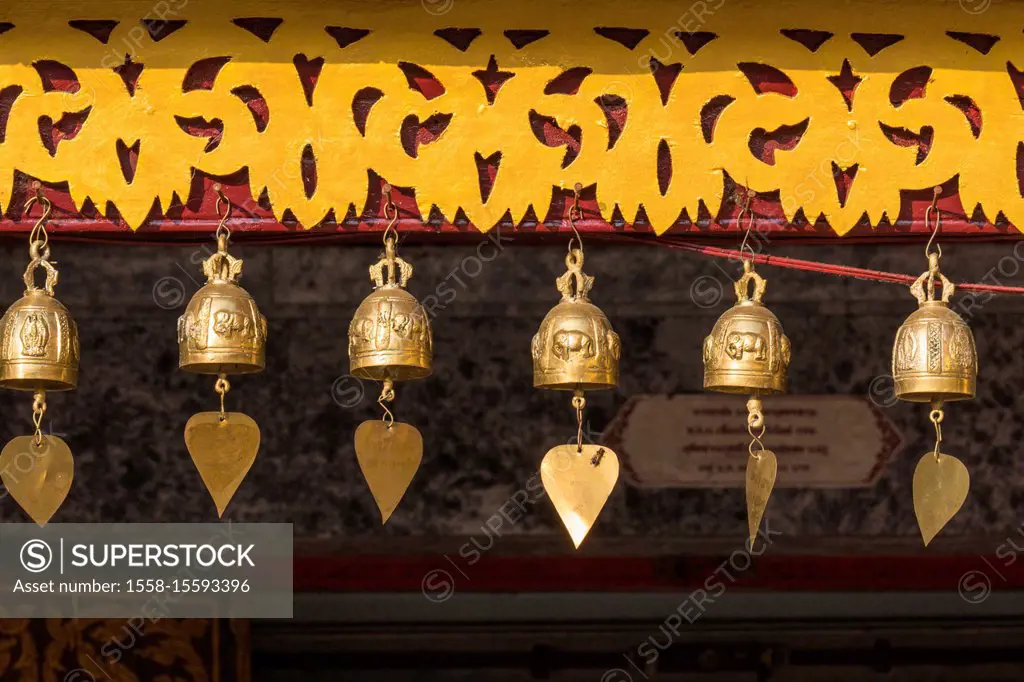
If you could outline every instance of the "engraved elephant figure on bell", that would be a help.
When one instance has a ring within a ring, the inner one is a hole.
[[[219,336],[229,339],[237,336],[243,340],[246,340],[252,337],[254,329],[252,320],[249,316],[242,312],[222,310],[215,313],[214,318],[213,331]]]
[[[728,336],[726,342],[726,352],[729,357],[737,361],[742,361],[746,353],[753,353],[756,361],[763,362],[767,360],[767,344],[763,336],[759,334],[751,332],[731,332]]]
[[[554,335],[552,349],[555,356],[564,362],[569,360],[570,356],[577,355],[583,358],[589,358],[594,356],[594,343],[592,338],[584,332],[575,330],[561,330]]]

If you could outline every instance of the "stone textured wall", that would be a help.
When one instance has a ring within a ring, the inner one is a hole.
[[[390,523],[383,530],[354,458],[352,434],[359,421],[377,417],[377,386],[347,379],[347,322],[370,286],[366,268],[380,252],[372,247],[235,245],[233,252],[245,259],[244,282],[270,321],[267,372],[234,381],[227,405],[255,417],[264,432],[260,455],[225,516],[235,521],[293,521],[300,538],[476,534],[489,516],[534,474],[546,449],[573,436],[574,420],[566,395],[532,389],[529,342],[546,310],[558,300],[553,279],[563,271],[564,245],[522,247],[485,238],[481,246],[407,247],[401,254],[417,267],[410,289],[422,299],[435,295],[435,376],[425,381],[399,385],[395,414],[422,430],[426,446],[423,466]],[[200,263],[209,247],[102,246],[56,242],[53,255],[62,272],[58,293],[79,322],[83,368],[78,391],[50,397],[47,424],[69,442],[76,457],[75,487],[54,521],[212,521],[216,514],[183,444],[182,429],[191,413],[217,408],[212,379],[178,371],[175,320],[200,283]],[[599,433],[630,394],[701,391],[701,340],[732,298],[730,284],[739,266],[651,245],[610,246],[590,241],[585,269],[598,277],[592,298],[607,312],[623,341],[621,388],[588,398],[589,427]],[[874,377],[888,373],[893,333],[915,304],[904,287],[761,267],[769,281],[767,299],[792,340],[791,393],[868,394]],[[950,453],[960,455],[972,470],[972,494],[947,531],[950,535],[993,534],[1018,525],[1017,508],[1022,500],[1020,447],[1023,365],[1018,358],[1024,335],[1018,320],[1024,301],[978,297],[970,315],[981,365],[978,400],[951,406],[944,427]],[[807,536],[917,535],[909,491],[913,466],[932,436],[923,406],[897,404],[885,410],[907,439],[907,450],[889,465],[875,488],[855,490],[778,490],[769,511],[773,529]],[[634,490],[620,483],[595,528],[597,538],[737,535],[745,531],[743,490]],[[954,280],[1020,281],[1021,259],[1010,242],[984,245],[947,244],[942,265]],[[773,244],[771,252],[918,274],[926,266],[920,245],[798,247]],[[19,296],[27,249],[20,243],[5,243],[0,274],[0,298],[6,306]],[[30,394],[0,392],[4,438],[30,432]],[[507,533],[549,535],[561,532],[555,512],[543,501]],[[6,521],[24,519],[12,500],[4,499],[0,512]]]

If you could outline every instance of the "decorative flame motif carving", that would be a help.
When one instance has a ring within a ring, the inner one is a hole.
[[[782,218],[827,222],[841,235],[860,222],[897,221],[902,191],[929,188],[957,178],[964,212],[1024,225],[1019,165],[1024,161],[1024,38],[1015,6],[996,3],[974,16],[955,3],[887,6],[882,30],[874,4],[799,2],[784,13],[767,3],[700,2],[701,12],[658,0],[630,5],[604,0],[588,3],[584,16],[572,2],[446,3],[444,12],[432,13],[418,3],[276,3],[273,16],[254,17],[251,2],[160,3],[167,11],[155,21],[150,4],[88,2],[89,24],[58,21],[68,14],[62,2],[6,3],[0,14],[0,51],[0,210],[10,205],[15,171],[53,183],[67,182],[72,200],[137,228],[151,215],[177,211],[188,198],[195,171],[225,177],[246,168],[252,193],[281,220],[293,218],[307,227],[363,209],[370,173],[414,190],[421,216],[436,210],[453,221],[459,212],[485,231],[505,217],[545,216],[554,186],[595,185],[603,217],[644,218],[660,233],[684,216],[694,221],[719,214],[727,176],[761,193],[778,192]]]

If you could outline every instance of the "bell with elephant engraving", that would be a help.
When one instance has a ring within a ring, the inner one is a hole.
[[[778,319],[762,302],[767,283],[754,269],[752,248],[747,245],[754,223],[750,205],[754,195],[748,193],[737,221],[748,215],[750,219],[740,250],[744,273],[734,284],[737,302],[720,316],[703,344],[704,389],[723,393],[747,395],[747,430],[750,437],[745,478],[745,486],[749,540],[753,545],[777,476],[777,459],[773,452],[764,447],[762,440],[766,431],[761,396],[786,392],[791,350],[790,343]]]
[[[737,302],[720,316],[703,345],[704,389],[718,392],[758,396],[786,392],[790,345],[778,319],[761,301],[767,282],[755,272],[750,261],[744,261],[744,274],[735,284]]]
[[[579,200],[582,187],[577,183],[568,218],[573,234],[565,261],[568,270],[555,281],[562,298],[546,315],[532,340],[533,382],[535,388],[574,392],[571,404],[576,413],[577,429],[573,442],[556,446],[547,452],[541,463],[542,483],[576,548],[580,546],[597,519],[616,483],[619,473],[619,462],[616,454],[606,446],[583,442],[583,414],[586,403],[585,391],[616,388],[618,383],[621,342],[604,312],[588,299],[595,278],[583,273],[584,258],[583,245],[575,224],[582,216]]]
[[[588,391],[615,388],[618,384],[620,340],[603,311],[592,303],[587,297],[595,279],[583,273],[583,249],[571,249],[566,257],[567,272],[557,279],[556,285],[563,298],[546,315],[532,341],[533,375],[533,387],[554,390]]]
[[[231,204],[218,185],[217,211],[224,203],[227,207],[216,232],[218,248],[202,265],[208,282],[194,294],[177,324],[177,338],[179,345],[179,368],[192,373],[218,376],[213,388],[220,398],[220,410],[197,413],[190,418],[185,429],[186,446],[214,502],[219,516],[223,513],[251,467],[259,450],[260,429],[252,418],[241,412],[225,412],[225,397],[231,387],[227,376],[259,373],[265,368],[267,322],[250,294],[237,284],[242,272],[243,261],[227,253],[230,234],[227,223],[231,213]]]

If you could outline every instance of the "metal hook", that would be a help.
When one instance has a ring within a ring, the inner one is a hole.
[[[215,208],[218,215],[221,219],[215,234],[218,241],[218,246],[223,241],[225,246],[231,235],[231,231],[227,226],[227,222],[231,216],[233,205],[224,192],[222,187],[219,183],[214,185],[214,189],[218,196],[216,201]],[[222,205],[226,206],[226,212],[222,215],[221,213]]]
[[[41,242],[38,247],[38,252],[44,252],[48,244],[48,234],[45,227],[51,216],[53,208],[52,202],[42,193],[40,184],[34,183],[35,194],[28,199],[24,207],[24,212],[27,217],[32,207],[37,203],[43,207],[44,211],[42,215],[31,230],[29,239],[30,243],[30,247],[38,242]]]
[[[397,240],[397,231],[395,227],[399,217],[398,209],[392,198],[392,186],[389,184],[384,184],[383,190],[386,200],[384,206],[384,218],[390,221],[385,230],[383,237],[383,241],[386,249],[393,250],[395,241]]]
[[[925,249],[925,256],[930,260],[932,256],[931,248],[934,242],[936,248],[935,255],[936,259],[941,258],[942,253],[940,244],[935,241],[941,226],[941,212],[937,207],[937,200],[942,191],[941,187],[937,186],[933,190],[933,198],[931,204],[926,210],[924,219],[925,223],[925,228],[927,229],[931,212],[935,211],[935,226],[927,243]]]
[[[583,249],[583,242],[575,224],[575,220],[581,220],[583,216],[580,204],[580,194],[583,188],[580,182],[574,185],[574,196],[572,205],[570,207],[568,215],[568,221],[574,235],[569,241],[568,248],[570,255],[573,251],[573,241],[575,240],[578,245],[578,250],[582,255]]]
[[[577,454],[582,453],[583,439],[583,411],[586,405],[585,395],[583,391],[577,389],[574,393],[571,403],[576,412],[578,428],[577,435]]]
[[[378,399],[378,403],[385,413],[382,419],[389,430],[395,422],[394,415],[388,407],[387,403],[393,401],[395,397],[394,385],[393,380],[389,378],[385,378],[383,384],[382,391]]]
[[[740,247],[741,260],[752,263],[756,254],[752,247],[747,244],[754,224],[754,216],[750,207],[753,199],[754,193],[748,190],[745,194],[745,198],[744,203],[737,218],[737,223],[741,225],[744,214],[749,214],[749,221],[742,241]],[[749,251],[750,255],[749,261],[743,257],[745,251]]]
[[[941,401],[933,401],[929,417],[935,427],[936,437],[936,441],[933,454],[938,461],[940,458],[940,449],[942,441],[942,437],[941,424],[944,418],[944,413]]]

